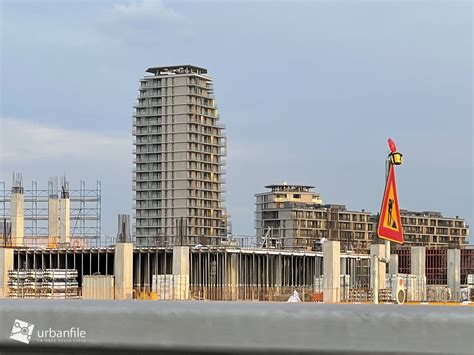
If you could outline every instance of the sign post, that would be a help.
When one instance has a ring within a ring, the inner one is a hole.
[[[402,164],[402,154],[398,152],[394,141],[390,138],[388,141],[390,152],[387,158],[386,165],[386,183],[381,207],[377,233],[378,237],[385,240],[385,257],[376,256],[371,261],[371,265],[373,269],[372,276],[373,303],[378,304],[378,276],[379,262],[389,263],[390,257],[390,243],[393,242],[401,244],[404,242],[403,235],[397,189],[394,166]]]
[[[397,189],[394,166],[397,165],[401,165],[402,161],[401,159],[402,154],[396,151],[396,147],[393,140],[389,139],[389,145],[391,152],[388,157],[388,169],[384,194],[380,214],[378,226],[378,237],[390,242],[391,241],[401,244],[404,242],[401,221]]]

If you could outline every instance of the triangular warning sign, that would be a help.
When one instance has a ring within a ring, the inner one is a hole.
[[[394,167],[391,163],[388,175],[382,205],[378,227],[378,237],[402,244],[404,243],[398,200],[397,189],[395,177]]]

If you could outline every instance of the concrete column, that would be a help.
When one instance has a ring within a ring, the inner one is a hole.
[[[119,243],[115,245],[114,264],[115,286],[115,299],[120,300],[125,300],[133,298],[133,244],[131,243]]]
[[[58,201],[57,196],[50,196],[48,202],[48,236],[51,242],[56,240],[54,239],[58,237],[59,234],[58,231]]]
[[[232,253],[228,256],[230,256],[230,264],[229,277],[231,292],[231,300],[234,301],[238,300],[238,264],[238,256],[236,253]]]
[[[173,276],[174,298],[180,300],[189,298],[189,277],[190,273],[189,258],[189,254],[190,248],[186,246],[173,246],[173,255],[172,272]]]
[[[389,266],[389,274],[395,275],[398,274],[398,264],[399,266],[398,255],[396,254],[392,254],[390,255]]]
[[[347,259],[348,258],[342,258],[341,256],[340,261],[340,273],[341,275],[345,275],[347,274],[347,270],[346,266],[347,262],[346,263]]]
[[[9,277],[8,276],[8,271],[13,269],[14,261],[14,250],[10,248],[0,248],[0,298],[4,298],[8,297],[8,285],[7,287]]]
[[[426,247],[416,246],[411,248],[411,274],[422,276],[426,276],[425,271],[426,251]]]
[[[323,252],[323,301],[329,303],[335,303],[340,302],[340,241],[325,241],[322,246]]]
[[[11,192],[10,206],[11,230],[11,238],[13,246],[22,246],[24,238],[24,194],[22,190],[18,192]]]
[[[173,252],[172,275],[189,275],[189,247],[185,246],[173,246]]]
[[[447,286],[451,291],[451,300],[460,301],[460,261],[461,263],[460,249],[447,249]]]
[[[378,289],[385,289],[386,287],[386,263],[380,261],[378,262],[378,266],[377,279]],[[376,256],[380,258],[384,258],[386,253],[384,244],[371,244],[370,249],[370,253],[371,261],[375,255]]]
[[[67,196],[67,198],[60,198],[58,202],[58,210],[59,214],[58,225],[59,234],[58,243],[70,243],[70,200]]]
[[[276,295],[279,296],[281,295],[282,279],[282,272],[283,274],[282,265],[282,257],[280,253],[279,255],[275,255],[275,265],[274,267],[275,279]]]

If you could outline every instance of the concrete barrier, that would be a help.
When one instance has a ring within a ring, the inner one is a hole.
[[[299,352],[350,353],[373,353],[382,354],[405,353],[471,353],[474,348],[474,307],[468,306],[451,307],[379,305],[346,305],[287,303],[169,301],[134,301],[38,300],[0,300],[0,354],[47,351],[127,354],[133,352],[240,353],[270,352],[275,353]],[[26,333],[34,326],[28,345],[9,338],[13,329],[16,334],[24,328]],[[50,337],[60,331],[65,338]]]

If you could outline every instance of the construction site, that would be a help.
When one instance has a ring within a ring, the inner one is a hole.
[[[48,190],[24,190],[20,174],[15,174],[10,192],[4,192],[2,202],[3,214],[0,255],[0,297],[9,298],[89,299],[196,300],[259,301],[286,301],[295,296],[303,302],[373,302],[375,289],[378,302],[454,302],[471,301],[474,297],[474,248],[469,246],[461,248],[445,248],[420,246],[392,248],[389,256],[384,244],[371,244],[368,253],[341,249],[341,241],[326,240],[315,250],[276,248],[266,239],[260,244],[249,243],[248,239],[229,236],[209,245],[191,240],[183,235],[168,238],[163,245],[136,245],[130,233],[130,215],[119,215],[117,235],[113,239],[97,238],[100,233],[100,183],[95,190],[86,190],[81,182],[80,190],[70,190],[66,179],[50,180]],[[378,262],[374,274],[373,259],[381,256],[389,259],[388,263]],[[403,299],[397,299],[399,279],[403,280]]]

